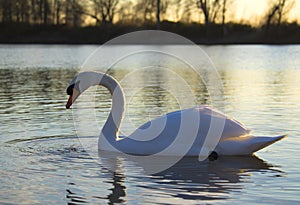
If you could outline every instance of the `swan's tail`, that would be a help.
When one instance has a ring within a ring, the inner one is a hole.
[[[258,151],[282,139],[288,136],[286,135],[282,135],[274,137],[268,137],[256,136],[246,135],[248,136],[236,137],[227,139],[223,141],[220,141],[216,148],[216,152],[221,155],[250,155],[257,151]]]
[[[271,137],[264,137],[260,136],[254,137],[251,139],[250,147],[249,148],[251,151],[253,153],[262,149],[282,139],[287,137],[287,135],[279,135],[281,136]]]

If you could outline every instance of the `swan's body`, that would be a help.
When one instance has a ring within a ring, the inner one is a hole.
[[[82,72],[72,80],[67,90],[70,97],[66,107],[69,108],[79,95],[91,86],[96,85],[102,85],[106,87],[112,95],[112,109],[99,137],[98,146],[99,150],[116,151],[139,155],[149,155],[153,154],[170,155],[175,155],[198,156],[202,148],[207,149],[205,141],[207,137],[216,137],[210,136],[212,132],[210,128],[214,126],[222,125],[222,129],[214,150],[208,150],[208,152],[214,151],[219,155],[250,155],[259,150],[285,137],[285,135],[274,137],[256,137],[251,135],[250,130],[240,123],[234,120],[229,118],[222,113],[206,106],[199,106],[183,110],[172,112],[154,119],[146,123],[127,137],[119,137],[118,135],[121,122],[123,118],[125,103],[124,95],[121,87],[117,81],[107,74],[92,72]]]

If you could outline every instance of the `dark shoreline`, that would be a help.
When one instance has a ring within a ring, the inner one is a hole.
[[[73,27],[50,25],[37,25],[15,24],[0,24],[0,44],[57,44],[76,45],[93,44],[100,45],[105,43],[114,38],[130,32],[145,30],[155,30],[155,26],[153,25],[141,27],[118,25],[106,25],[95,27]],[[297,24],[287,24],[280,27],[273,27],[267,32],[262,28],[254,28],[248,25],[238,25],[240,24],[227,25],[228,29],[226,36],[223,33],[223,29],[221,25],[212,25],[209,34],[203,25],[198,25],[166,24],[162,26],[161,30],[178,34],[188,39],[197,44],[206,45],[232,45],[241,44],[250,45],[254,44],[271,45],[281,45],[300,44],[300,26]],[[136,44],[132,42],[128,44]]]

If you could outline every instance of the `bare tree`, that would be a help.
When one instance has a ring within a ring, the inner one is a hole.
[[[159,29],[161,21],[166,13],[168,5],[168,2],[165,0],[138,0],[135,6],[135,11],[137,15],[137,18],[141,19],[144,22],[142,23],[151,22],[151,23],[156,22],[157,29]]]
[[[64,15],[65,13],[64,17],[65,15],[64,19],[64,23],[67,25],[72,25],[73,19],[72,21],[72,16],[73,10],[72,12],[73,6],[72,7],[73,0],[65,0],[64,5]]]
[[[36,24],[38,21],[38,14],[37,9],[38,11],[37,6],[37,0],[31,0],[30,5],[31,5],[30,12],[31,18],[30,23]]]
[[[223,36],[227,35],[227,34],[228,30],[227,32],[226,21],[226,17],[227,11],[232,4],[233,2],[233,0],[222,0],[221,6],[222,8],[222,20],[221,20],[223,31]]]
[[[159,0],[157,0],[156,5],[156,26],[159,31],[160,28],[160,11],[161,1]]]
[[[15,7],[14,11],[15,19],[16,22],[20,22],[24,23],[29,21],[29,13],[28,15],[29,8],[28,1],[26,0],[17,0],[15,3]]]
[[[12,22],[13,20],[13,6],[14,2],[13,1],[1,0],[2,16],[2,22]]]
[[[64,23],[70,25],[79,25],[81,21],[80,14],[76,10],[82,9],[79,2],[83,2],[80,0],[0,0],[1,21],[4,22],[30,23],[33,24],[60,24],[64,16]]]
[[[178,10],[179,12],[181,9],[180,21],[182,21],[186,23],[190,23],[191,21],[191,17],[193,12],[198,11],[198,4],[194,4],[196,3],[194,1],[186,0],[178,0],[179,7]]]
[[[54,24],[59,25],[61,22],[61,16],[63,3],[62,0],[53,0],[53,7],[52,12],[53,18],[52,16],[53,22]]]
[[[41,0],[40,3],[41,1],[41,6],[42,6],[41,10],[42,16],[42,20],[43,24],[48,24],[49,17],[50,15],[49,16],[50,12],[50,9],[48,0]]]
[[[156,17],[155,14],[156,4],[156,0],[139,0],[136,5],[135,7],[136,13],[139,17],[137,18],[141,18],[144,23],[147,22],[153,22]]]
[[[203,14],[206,27],[211,23],[214,23],[221,8],[221,4],[220,0],[198,0],[197,2],[198,6]]]
[[[78,27],[79,26],[82,24],[82,15],[84,10],[82,4],[81,6],[81,1],[77,0],[65,0],[64,5],[65,23],[66,25]]]
[[[266,31],[268,31],[271,25],[275,25],[280,26],[286,15],[290,10],[294,4],[295,1],[293,0],[272,0],[270,7],[266,15],[266,21],[265,25],[266,27]]]
[[[226,24],[225,23],[225,19],[227,6],[227,0],[222,0],[222,25]]]
[[[139,22],[137,20],[136,22],[137,16],[137,15],[135,11],[135,2],[134,2],[130,0],[122,0],[120,3],[118,11],[118,22],[122,24],[128,24],[126,25],[132,24],[130,25],[135,25]]]
[[[94,10],[95,14],[90,16],[98,21],[98,23],[101,18],[102,23],[108,23],[112,24],[116,13],[119,2],[119,0],[93,0],[94,6]]]

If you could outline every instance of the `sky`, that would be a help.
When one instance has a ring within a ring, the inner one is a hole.
[[[258,25],[263,22],[262,21],[262,17],[265,15],[266,11],[270,6],[270,4],[277,0],[230,0],[233,2],[232,3],[229,10],[228,8],[227,16],[227,20],[230,21],[242,22],[246,23],[250,23],[254,25]],[[296,20],[299,24],[300,22],[300,0],[287,0],[287,2],[291,2],[294,1],[294,4],[288,15],[288,21],[290,22]],[[201,13],[200,13],[198,9],[196,9],[194,14],[192,18],[193,18],[193,21],[197,22],[202,21],[199,19],[203,19],[203,17]],[[171,20],[176,21],[176,18],[172,12],[171,8],[169,15],[167,15],[170,21]]]
[[[266,22],[264,18],[267,10],[270,7],[271,3],[279,0],[229,0],[227,1],[232,2],[228,8],[226,19],[226,22],[233,22],[250,24],[255,26],[259,26]],[[292,7],[288,14],[288,22],[292,22],[297,21],[300,25],[300,0],[285,0],[288,2],[294,2]],[[163,19],[175,22],[179,21],[181,16],[178,12],[182,14],[182,12],[178,11],[178,6],[175,4],[168,4],[167,12],[164,17],[160,17]],[[203,14],[201,13],[199,8],[197,8],[196,3],[189,20],[192,22],[203,22]],[[95,21],[95,20],[87,17],[86,22],[88,24]],[[135,4],[137,0],[129,0],[130,4]],[[116,22],[119,20],[117,15],[114,22]],[[185,0],[189,2],[191,1],[195,2],[197,0]],[[185,1],[181,1],[182,7],[183,7]],[[123,1],[127,3],[120,6],[125,6],[129,1]],[[177,1],[173,0],[173,3]],[[172,1],[168,0],[166,1]]]
[[[235,0],[234,5],[235,3],[235,17],[237,21],[242,20],[246,20],[244,21],[250,20],[255,21],[259,19],[265,12],[268,7],[268,4],[273,1],[271,0]],[[288,17],[289,21],[293,21],[296,20],[300,23],[300,0],[294,0],[294,4],[290,12]]]

